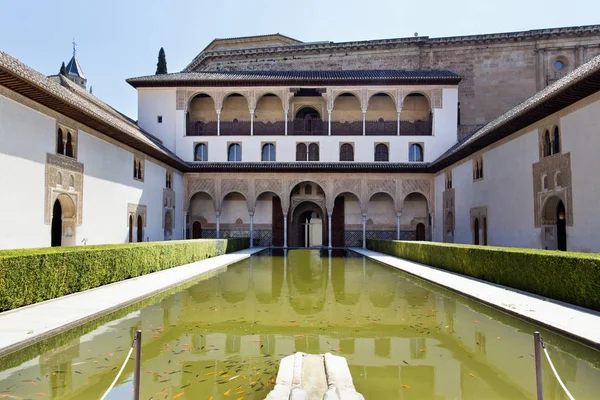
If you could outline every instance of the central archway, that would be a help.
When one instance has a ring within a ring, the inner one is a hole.
[[[567,251],[567,231],[566,233],[567,217],[566,208],[564,202],[557,196],[552,196],[545,204],[542,216],[542,229],[543,245],[545,249]]]
[[[327,235],[325,215],[321,207],[312,201],[304,201],[295,208],[292,218],[291,231],[291,247],[320,247],[325,244]]]

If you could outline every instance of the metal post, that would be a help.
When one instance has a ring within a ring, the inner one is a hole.
[[[542,369],[541,338],[540,333],[536,331],[534,334],[534,355],[535,359],[536,379],[536,384],[537,400],[543,400],[544,396],[543,395],[543,380]]]
[[[134,391],[133,400],[140,400],[140,390],[141,368],[141,349],[142,331],[138,329],[135,334],[135,356],[134,379]]]

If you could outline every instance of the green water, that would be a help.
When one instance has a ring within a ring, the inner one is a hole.
[[[128,351],[136,328],[143,331],[141,399],[263,399],[272,388],[281,358],[299,351],[311,353],[331,352],[347,359],[356,388],[368,399],[535,399],[535,382],[532,333],[537,327],[456,294],[351,253],[303,250],[290,250],[285,258],[282,252],[263,252],[204,278],[190,287],[117,313],[100,321],[103,325],[88,325],[0,360],[0,399],[98,399],[112,382]],[[600,352],[541,329],[556,367],[576,400],[599,398],[600,390]],[[131,360],[108,399],[131,399],[133,365]],[[546,399],[567,399],[544,362],[544,383]]]

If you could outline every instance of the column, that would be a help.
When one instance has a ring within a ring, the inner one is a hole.
[[[255,109],[250,109],[250,123],[251,121],[250,130],[250,135],[253,136],[253,131],[254,113]]]
[[[430,222],[431,228],[431,232],[430,241],[434,242],[434,214],[432,211],[430,214],[430,218],[431,224]]]
[[[331,249],[332,247],[332,212],[328,212],[328,248]]]
[[[397,111],[397,135],[400,136],[400,111]]]
[[[219,239],[220,237],[220,212],[216,214],[216,238]]]
[[[253,246],[253,212],[251,212],[249,213],[250,221],[250,248],[254,247]]]
[[[288,134],[288,112],[286,111],[284,111],[285,117],[284,115],[285,125],[285,136],[289,135]]]
[[[186,224],[188,214],[189,213],[185,212],[183,218],[183,223],[182,228],[183,226],[183,231],[182,238],[185,239],[183,240],[188,239],[186,232],[187,234],[187,222]]]
[[[217,113],[217,136],[220,136],[220,125],[221,113],[219,110]]]
[[[364,214],[362,216],[362,223],[363,237],[363,241],[362,248],[365,249],[366,247],[366,222],[367,216],[368,215]]]
[[[397,214],[396,212],[397,220],[397,240],[400,240],[401,236],[401,214],[399,211]]]
[[[328,135],[331,136],[331,124],[332,114],[332,110],[328,110]]]
[[[285,212],[284,214],[283,212],[284,224],[284,240],[283,247],[286,248],[288,247],[287,242],[287,230],[288,232],[287,225],[287,212]]]
[[[366,134],[366,112],[367,111],[363,110],[363,136],[367,135]]]

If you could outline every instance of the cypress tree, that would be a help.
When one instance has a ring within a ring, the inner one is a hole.
[[[67,74],[66,67],[64,61],[63,61],[61,66],[60,69],[59,74],[67,76],[65,75]]]
[[[156,74],[167,74],[167,66],[166,57],[165,53],[164,48],[161,47],[159,52],[158,59]]]

